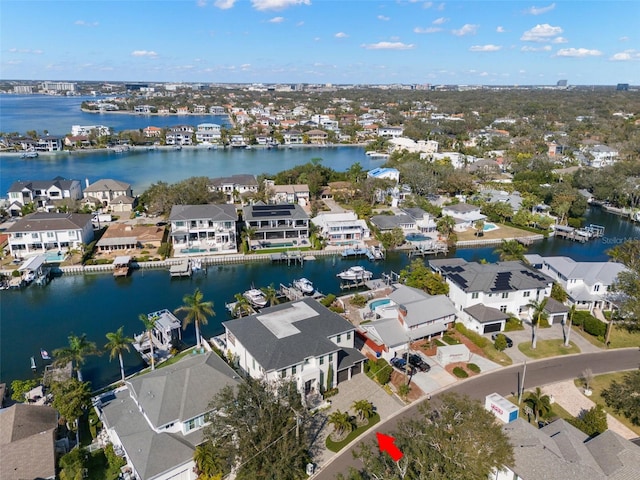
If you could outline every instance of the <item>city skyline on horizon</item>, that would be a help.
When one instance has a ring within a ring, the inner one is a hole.
[[[561,0],[537,5],[518,1],[471,1],[435,2],[407,0],[373,2],[310,0],[171,0],[160,2],[107,2],[103,0],[82,3],[66,1],[55,2],[3,1],[0,38],[2,45],[2,77],[6,80],[65,80],[72,81],[243,84],[297,84],[376,85],[405,84],[513,86],[554,85],[565,78],[573,86],[640,84],[640,52],[637,35],[637,20],[640,16],[640,2],[568,1]],[[24,18],[37,7],[38,16],[30,15],[28,29],[14,18]]]

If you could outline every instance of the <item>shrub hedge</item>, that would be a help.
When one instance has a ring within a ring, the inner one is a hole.
[[[463,369],[460,367],[456,367],[453,369],[453,373],[456,377],[461,378],[466,378],[469,376],[467,372]]]
[[[480,373],[481,370],[479,366],[473,363],[468,363],[467,366],[467,368],[471,371],[475,373]]]
[[[467,329],[464,325],[460,323],[455,323],[455,329],[462,334],[468,338],[477,346],[481,348],[484,348],[489,345],[490,341],[486,338],[477,333]]]

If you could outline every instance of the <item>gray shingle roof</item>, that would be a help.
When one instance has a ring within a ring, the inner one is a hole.
[[[110,179],[101,179],[89,185],[89,186],[84,189],[84,192],[89,193],[96,193],[106,191],[125,191],[131,188],[130,184],[116,180]]]
[[[216,222],[227,221],[235,222],[237,219],[237,213],[234,205],[224,204],[207,204],[203,205],[173,205],[169,219],[171,221],[183,221],[205,219],[211,220]]]
[[[555,314],[565,313],[569,311],[569,307],[551,297],[548,297],[545,309],[546,313]]]
[[[500,310],[490,307],[484,305],[480,303],[466,308],[463,310],[477,321],[482,324],[487,323],[501,321],[509,318],[509,315],[500,311]]]
[[[414,224],[415,220],[408,215],[404,214],[398,215],[375,215],[371,217],[370,222],[377,227],[382,230],[386,230],[395,228],[400,226],[404,224]]]
[[[19,220],[13,225],[5,230],[7,233],[20,232],[54,231],[57,230],[72,230],[83,229],[89,222],[91,224],[92,214],[62,213],[55,213],[37,212],[30,214]]]
[[[454,284],[467,293],[472,292],[484,292],[491,293],[523,290],[542,289],[553,282],[551,278],[544,274],[519,261],[510,261],[491,264],[469,263],[461,259],[454,262],[446,258],[445,260],[430,260],[429,263],[434,270],[438,271]]]
[[[25,189],[33,191],[34,190],[47,190],[56,185],[60,190],[69,190],[72,186],[74,182],[79,182],[76,180],[68,180],[61,177],[57,177],[51,180],[15,181],[10,187],[8,191],[11,192],[19,192]]]
[[[259,221],[279,219],[302,220],[309,219],[309,216],[299,204],[289,204],[267,205],[258,203],[253,205],[243,207],[243,217],[245,222],[250,221]]]
[[[258,184],[255,176],[248,174],[239,174],[226,177],[211,178],[209,185],[216,187],[220,187],[231,184],[242,186],[257,186]]]
[[[436,320],[456,314],[455,307],[449,298],[445,295],[430,295],[416,288],[410,287],[403,285],[397,285],[395,290],[388,297],[397,304],[406,306],[407,314],[404,319],[405,323],[410,327],[415,326],[430,320]]]
[[[353,325],[343,318],[312,299],[305,299],[300,301],[279,305],[265,309],[261,313],[225,322],[222,325],[237,339],[266,371],[278,370],[302,362],[306,358],[312,356],[316,357],[339,351],[340,347],[329,340],[330,336],[355,330]]]

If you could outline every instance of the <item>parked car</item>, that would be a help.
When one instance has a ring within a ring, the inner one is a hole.
[[[394,367],[404,372],[407,363],[405,359],[399,357],[395,357],[391,359],[389,363]]]
[[[406,361],[408,360],[409,364],[417,369],[422,372],[426,372],[430,371],[430,366],[420,355],[412,353],[408,354],[406,352],[402,355],[402,359]]]
[[[513,341],[507,336],[500,332],[496,332],[491,335],[491,337],[492,341],[496,342],[495,341],[499,335],[503,335],[505,337],[507,344],[507,348],[511,348],[513,345]]]

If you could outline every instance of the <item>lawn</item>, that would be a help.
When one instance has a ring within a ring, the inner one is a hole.
[[[501,352],[495,349],[494,345],[495,344],[491,343],[482,349],[486,357],[490,360],[498,364],[503,366],[507,366],[512,364],[512,360],[505,351]]]
[[[623,328],[614,326],[610,336],[610,344],[609,348],[619,348],[636,347],[640,346],[640,333],[636,332],[630,332]],[[581,330],[581,327],[572,326],[572,332],[580,335],[592,344],[600,348],[604,348],[604,344],[595,337]]]
[[[552,407],[551,412],[543,419],[547,421],[552,421],[561,418],[565,420],[569,420],[574,418],[570,413],[563,408],[557,403],[554,403],[550,406]],[[524,410],[524,398],[526,398],[527,392],[526,390],[523,395],[523,400],[520,405],[519,416],[524,419],[528,421],[528,417]],[[506,399],[516,405],[517,405],[517,397],[513,396],[510,396]]]
[[[333,452],[337,452],[348,444],[357,437],[372,427],[380,421],[380,417],[378,413],[374,413],[374,415],[369,419],[369,423],[365,425],[359,427],[353,430],[346,438],[339,442],[335,442],[330,439],[330,436],[327,436],[326,445],[329,450]]]
[[[458,241],[481,240],[491,240],[509,238],[518,238],[531,236],[535,235],[535,233],[500,224],[496,224],[500,228],[483,233],[485,234],[481,237],[477,237],[475,234],[475,229],[468,229],[464,232],[457,233],[457,237]]]
[[[640,427],[633,425],[625,416],[616,414],[610,407],[609,409],[601,395],[602,391],[608,387],[612,381],[622,382],[625,372],[617,372],[613,373],[595,376],[591,383],[592,394],[589,398],[595,403],[603,406],[606,412],[613,416],[623,424],[640,436]],[[584,385],[582,379],[576,379],[575,383],[578,388],[582,389]]]
[[[569,347],[564,347],[562,339],[553,339],[551,340],[538,340],[536,350],[532,349],[530,342],[523,342],[518,344],[518,348],[522,353],[531,358],[536,359],[579,353],[580,353],[580,349],[571,341]]]

